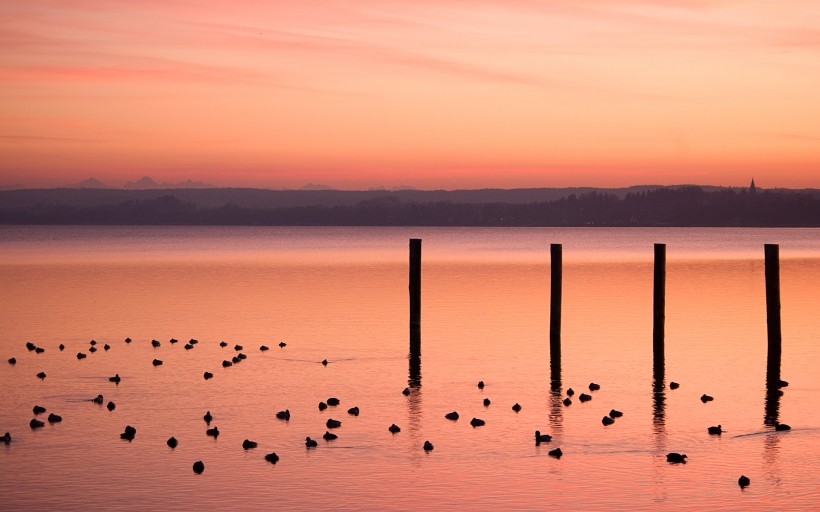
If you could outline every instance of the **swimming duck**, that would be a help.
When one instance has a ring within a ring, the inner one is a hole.
[[[76,357],[77,357],[78,360],[85,359],[87,356],[88,355],[82,352],[78,352]]]
[[[278,411],[276,414],[277,419],[288,421],[289,421],[290,417],[290,413],[288,409],[282,411]]]
[[[591,395],[589,395],[585,393],[581,393],[579,396],[579,400],[582,402],[590,401],[592,399]]]
[[[388,428],[389,431],[394,434],[397,433],[399,433],[401,429],[395,424],[391,424]]]
[[[700,398],[700,400],[704,403],[711,401],[715,400],[714,399],[713,397],[706,394],[703,394]]]
[[[564,406],[570,406],[572,403],[571,399],[568,397],[562,401],[562,402]]]
[[[178,441],[175,437],[171,436],[166,442],[166,443],[169,447],[173,449],[177,447],[178,445]]]
[[[721,426],[720,424],[716,426],[709,426],[707,430],[710,435],[721,435],[723,431]]]
[[[327,399],[327,404],[330,406],[338,406],[340,402],[341,401],[337,398],[333,397]]]
[[[91,399],[92,402],[96,404],[102,404],[104,400],[103,395],[100,394],[95,397],[96,398]]]
[[[59,350],[62,351],[65,349],[65,348],[64,344],[61,343],[58,347]]]
[[[744,488],[750,485],[750,479],[744,475],[741,475],[738,480],[738,485],[742,488]]]
[[[254,441],[247,439],[245,439],[242,444],[243,449],[247,450],[255,448],[258,446],[258,443]]]
[[[775,425],[775,431],[786,431],[791,430],[791,427],[787,424],[777,422],[773,425]]]
[[[92,346],[88,348],[88,351],[91,353],[95,353],[97,350],[97,348],[93,346]]]
[[[566,392],[567,396],[572,397],[575,393],[573,389],[574,388],[568,388]]]
[[[453,411],[446,414],[445,413],[445,418],[453,421],[458,420],[459,416],[459,414],[455,411]]]
[[[110,345],[106,344],[104,344],[103,349],[106,351],[110,350]],[[63,350],[62,345],[61,346],[60,350]]]
[[[132,341],[133,340],[129,337],[125,338],[124,342],[127,343],[131,343]]]
[[[309,448],[314,448],[318,446],[318,442],[314,440],[309,437],[306,437],[305,442],[306,447]]]
[[[477,386],[479,389],[483,389],[485,385],[483,380],[478,382]]]
[[[62,421],[62,417],[54,413],[50,413],[47,419],[48,422],[52,424],[54,423],[58,423]]]
[[[411,391],[409,388],[410,387],[407,387],[403,389],[402,394],[406,396],[410,395]]]
[[[348,414],[355,416],[358,416],[360,411],[358,406],[355,406],[347,410]]]
[[[169,343],[174,344],[178,342],[178,340],[174,338],[171,338],[169,341]]]
[[[184,347],[185,350],[189,350],[193,349],[193,345],[189,344],[185,344]]]
[[[237,343],[234,347],[234,350],[238,352],[243,350],[243,346],[238,344]]]
[[[338,437],[337,435],[328,431],[327,431],[323,434],[323,438],[327,441],[329,441],[337,439]]]
[[[201,474],[204,470],[205,467],[203,462],[200,460],[194,463],[192,469],[193,467],[193,471],[197,474]]]
[[[609,413],[609,416],[614,419],[615,418],[621,417],[623,416],[623,412],[619,411],[620,410],[611,409]]]
[[[97,344],[97,341],[93,339],[88,343],[93,346]]]
[[[208,410],[204,416],[203,417],[204,421],[209,424],[211,422],[213,418],[209,410]]]
[[[35,350],[36,353],[39,354],[44,352],[45,350],[45,349],[41,347],[37,347]]]
[[[9,432],[6,432],[0,439],[0,441],[4,442],[6,445],[10,444],[11,440],[11,437]]]
[[[325,402],[321,401],[320,401],[318,405],[318,409],[321,411],[325,410],[328,406]]]
[[[283,348],[288,345],[284,342],[281,342],[277,345],[281,348]]]
[[[260,351],[268,351],[269,349],[269,347],[265,345],[261,345],[260,347]]]
[[[226,367],[230,367],[234,364],[232,362],[227,360],[223,360],[222,365],[223,367],[228,368]]]
[[[327,366],[328,364],[328,363],[327,359],[323,359],[321,363],[322,365]]]
[[[32,419],[30,422],[30,427],[31,429],[35,429],[40,428],[44,426],[44,422],[40,421],[36,419]]]
[[[219,346],[224,348],[225,347],[229,344],[228,343],[224,341],[221,341],[219,344]]]
[[[432,443],[428,440],[426,440],[423,446],[423,449],[427,452],[428,452],[434,449],[434,447]]]
[[[156,347],[160,347],[161,344],[160,343],[158,340],[155,339],[151,341],[152,346],[156,348]]]
[[[471,426],[476,427],[483,426],[485,425],[485,421],[481,419],[473,417],[470,422]]]
[[[536,446],[541,445],[539,444],[549,442],[552,440],[552,436],[547,434],[541,434],[541,432],[537,430],[535,432],[535,442]]]
[[[46,373],[41,371],[36,376],[40,379],[42,380],[46,378]]]
[[[668,462],[673,463],[686,463],[687,456],[685,454],[681,454],[676,452],[672,452],[667,454],[666,458]]]
[[[602,419],[602,423],[605,427],[606,426],[613,424],[615,421],[614,419],[609,416],[604,416]]]
[[[163,361],[158,359],[154,359],[152,362],[152,363],[154,366],[158,366],[163,364]]]
[[[326,422],[326,426],[328,429],[332,429],[339,428],[341,425],[341,421],[332,419],[333,418],[329,418]]]
[[[669,385],[670,389],[674,390],[679,388],[680,384],[678,382],[672,381]]]
[[[265,455],[265,460],[273,464],[275,464],[279,461],[279,457],[275,452],[271,452],[271,453]]]
[[[113,411],[116,407],[115,403],[111,401],[109,401],[106,407],[109,411]]]
[[[36,404],[33,408],[33,413],[36,415],[38,415],[44,412],[46,412],[47,409],[44,407],[37,405]]]
[[[487,407],[491,404],[491,402],[489,398],[484,398],[483,403],[484,406]]]
[[[25,346],[29,351],[33,351],[36,349],[36,345],[33,343],[29,341],[30,342],[26,342]]]
[[[217,426],[213,427],[206,430],[206,435],[212,437],[216,438],[218,437],[220,433]]]
[[[128,440],[129,442],[133,440],[135,436],[136,432],[135,428],[129,425],[125,427],[124,432],[120,435],[121,439]]]
[[[8,363],[12,365],[15,365],[17,361],[15,357],[12,357],[8,359]]]
[[[112,382],[116,383],[118,384],[121,380],[120,376],[118,374],[114,374],[116,375],[112,377],[109,377],[109,381]]]
[[[208,380],[214,377],[213,373],[206,371],[205,371],[203,375],[204,379],[207,380]]]
[[[560,447],[552,450],[548,452],[548,455],[560,459],[563,454],[562,449],[561,451]]]
[[[512,410],[516,412],[518,412],[521,410],[521,406],[517,403],[516,403],[512,406]]]
[[[600,389],[600,385],[596,383],[592,382],[594,383],[590,383],[589,386],[588,385],[590,391],[595,391]]]

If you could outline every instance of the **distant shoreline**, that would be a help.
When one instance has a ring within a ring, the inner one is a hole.
[[[571,188],[458,190],[454,191],[384,190],[365,191],[232,189],[162,189],[140,190],[59,188],[0,191],[0,225],[164,225],[263,226],[380,226],[563,227],[603,226],[616,227],[820,227],[820,189],[794,190],[687,186],[639,186],[620,189]]]

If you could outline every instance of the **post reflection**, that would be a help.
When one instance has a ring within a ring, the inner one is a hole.
[[[783,393],[781,389],[781,349],[779,344],[774,344],[770,343],[768,348],[766,378],[766,392],[765,401],[764,424],[773,427],[779,420],[780,399]]]
[[[410,349],[408,358],[409,360],[409,368],[408,385],[411,389],[421,387],[421,350],[420,329],[411,327],[410,332]]]
[[[550,357],[550,404],[549,421],[553,431],[557,431],[561,430],[563,421],[563,403],[561,375],[561,357],[560,352],[555,353],[551,350]]]
[[[663,351],[655,350],[653,357],[653,429],[654,433],[661,436],[665,435],[665,360]]]

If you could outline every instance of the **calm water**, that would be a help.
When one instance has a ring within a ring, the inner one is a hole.
[[[809,229],[577,229],[34,227],[0,226],[0,390],[0,432],[11,432],[11,445],[0,444],[0,510],[300,509],[817,510],[820,455],[820,231]],[[780,243],[783,338],[782,377],[790,383],[780,398],[767,397],[763,243]],[[652,330],[652,243],[668,244],[665,381],[679,381],[680,389],[653,389]],[[423,238],[421,385],[404,397],[409,378],[408,339],[407,247],[409,237]],[[564,245],[563,351],[560,392],[550,392],[549,321],[549,243]],[[62,416],[64,421],[34,431],[28,427],[36,404]],[[592,381],[602,384],[589,403],[560,404],[567,387],[584,392]],[[322,440],[327,418],[341,419],[337,441]],[[204,411],[210,410],[221,433],[217,440],[205,435]],[[669,465],[664,455],[672,450],[688,454],[687,465]],[[248,359],[227,369],[220,362],[236,355],[236,343]],[[605,428],[600,420],[613,407],[625,414]],[[113,412],[89,400],[99,393],[117,404]],[[773,432],[766,417],[792,425],[791,432]],[[334,395],[342,404],[320,412],[316,404]],[[118,438],[127,424],[138,428],[133,443]],[[552,442],[535,447],[533,431],[552,434]],[[111,348],[88,353],[91,338]],[[708,436],[706,427],[722,424],[723,436]],[[741,473],[752,479],[745,491],[736,484]],[[273,450],[281,457],[275,466],[262,458]],[[320,440],[317,449],[305,449],[305,436]],[[243,451],[243,439],[257,440],[259,448]],[[203,475],[190,470],[195,460],[205,461]],[[290,409],[290,422],[274,418],[281,409]],[[559,461],[546,453],[557,446],[565,453]],[[26,350],[27,340],[46,350],[39,354]],[[471,428],[472,416],[487,420],[484,427]],[[173,434],[180,442],[172,451],[164,442]],[[454,423],[443,417],[455,409],[462,417]],[[191,351],[182,346],[192,337],[200,341]],[[393,422],[403,430],[394,436],[386,429]],[[436,446],[429,454],[421,448],[426,439]],[[107,380],[117,372],[123,380],[117,385]],[[345,411],[359,405],[358,418]],[[716,399],[702,404],[703,392]]]

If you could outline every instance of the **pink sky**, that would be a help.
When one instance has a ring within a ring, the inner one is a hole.
[[[609,186],[691,183],[746,186],[753,176],[761,187],[820,187],[820,1],[627,0],[589,1],[484,0],[228,1],[206,0],[42,0],[0,3],[0,187],[65,185],[93,177],[115,187],[147,175],[159,182],[202,181],[217,185],[297,188],[309,182],[347,189],[407,186],[430,188]]]

